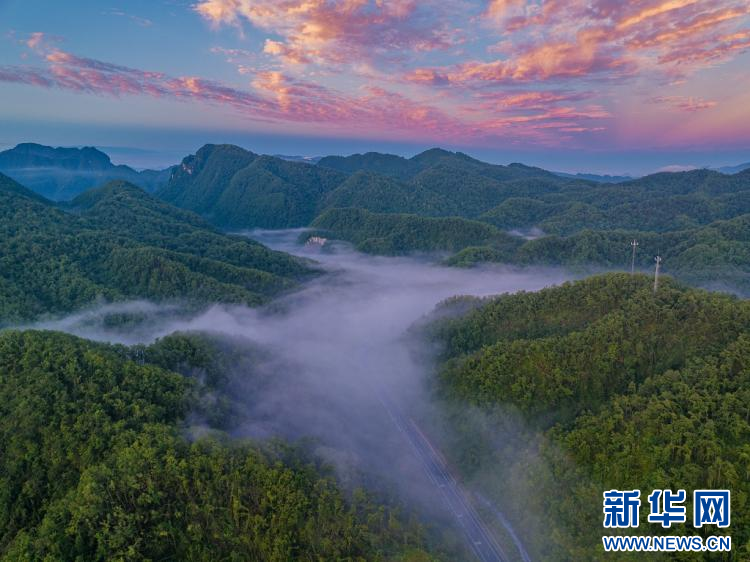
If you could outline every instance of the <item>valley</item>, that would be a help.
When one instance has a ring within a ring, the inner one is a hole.
[[[742,445],[749,431],[743,412],[750,311],[743,299],[690,287],[665,276],[656,294],[651,276],[618,272],[629,250],[618,247],[637,234],[644,253],[657,246],[671,261],[673,270],[701,285],[717,271],[714,281],[742,292],[743,215],[692,229],[651,232],[590,229],[567,234],[520,237],[481,217],[368,211],[367,185],[351,188],[362,196],[359,208],[332,208],[317,214],[298,178],[286,187],[306,202],[297,218],[282,219],[296,228],[234,228],[211,211],[201,216],[124,181],[113,181],[56,204],[8,178],[0,178],[4,204],[3,355],[15,376],[0,390],[7,404],[0,440],[10,450],[2,548],[10,560],[32,552],[60,553],[74,528],[88,538],[76,547],[82,556],[101,549],[115,554],[143,515],[136,505],[97,503],[76,488],[121,470],[123,482],[140,477],[123,463],[131,454],[214,465],[215,477],[189,479],[191,492],[219,507],[223,478],[241,478],[235,463],[253,463],[252,474],[284,470],[304,491],[291,487],[285,512],[291,521],[282,540],[278,524],[240,539],[242,516],[214,522],[225,527],[227,552],[256,548],[259,557],[280,561],[324,548],[365,559],[403,560],[597,559],[596,490],[638,485],[642,480],[665,486],[675,481],[688,489],[709,482],[745,490],[740,476],[748,468]],[[63,478],[51,488],[47,475],[23,468],[34,435],[53,435],[86,453],[81,460],[60,460],[52,464]],[[207,530],[203,508],[177,493],[170,478],[189,478],[137,463],[135,470],[156,471],[154,486],[178,500],[184,520],[158,509],[178,534],[193,524]],[[52,401],[30,417],[33,377],[68,388],[64,401],[81,410],[62,415]],[[392,178],[420,174],[416,164],[453,155],[434,152],[416,161],[374,159]],[[142,557],[172,549],[160,540],[158,517],[139,533]],[[302,523],[312,497],[320,510],[335,509],[317,524],[330,525],[332,534],[311,533]],[[636,436],[653,439],[631,469],[617,451],[637,449]],[[96,393],[124,395],[91,420]],[[207,553],[205,533],[181,539],[181,547]],[[71,373],[63,376],[57,363],[38,362],[57,346]],[[655,411],[677,423],[674,433],[648,421]],[[733,270],[715,259],[702,263],[700,252],[731,257]],[[685,445],[685,432],[708,431],[693,448]],[[745,521],[747,508],[742,499],[734,503],[734,520]],[[126,404],[153,413],[134,423]],[[70,435],[66,427],[99,427],[95,432],[112,438],[94,439],[93,429]],[[231,501],[251,501],[258,522],[270,512],[249,498]],[[297,174],[314,168],[308,163],[287,163]],[[220,193],[215,175],[204,198]],[[705,249],[735,244],[741,253]],[[20,499],[34,507],[25,515],[17,511]],[[352,164],[322,160],[349,173]],[[707,412],[694,407],[697,400],[715,405]],[[596,441],[615,430],[619,441]],[[318,498],[311,490],[323,486],[331,491]],[[123,513],[119,520],[104,515],[108,509]],[[521,228],[538,229],[535,223],[512,222]],[[185,198],[193,187],[176,183]],[[189,175],[206,173],[195,162]],[[256,188],[237,188],[255,198]],[[637,271],[649,262],[638,255]]]
[[[750,547],[750,0],[460,0],[174,0],[117,2],[0,1],[0,453],[0,562],[749,562]]]

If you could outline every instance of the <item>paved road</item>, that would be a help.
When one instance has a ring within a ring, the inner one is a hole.
[[[381,394],[380,400],[393,422],[409,443],[431,482],[440,492],[445,502],[457,521],[467,541],[479,561],[486,562],[510,562],[510,558],[505,553],[472,505],[465,492],[448,470],[444,458],[433,446],[414,421],[402,413],[397,405]]]
[[[492,513],[508,534],[514,543],[523,562],[532,562],[531,558],[520,539],[504,515],[490,500],[478,493],[474,493],[474,497]]]

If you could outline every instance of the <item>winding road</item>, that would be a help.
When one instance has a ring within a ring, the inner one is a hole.
[[[414,421],[403,413],[397,405],[381,393],[379,397],[381,403],[388,413],[393,423],[409,443],[413,452],[420,462],[431,483],[439,490],[447,506],[452,513],[477,559],[483,562],[512,562],[510,558],[500,545],[473,506],[467,494],[449,471],[445,460]]]

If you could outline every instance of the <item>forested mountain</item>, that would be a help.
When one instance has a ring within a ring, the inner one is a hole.
[[[221,302],[257,304],[294,285],[295,280],[310,273],[309,267],[297,259],[243,238],[221,234],[196,215],[173,207],[124,182],[115,182],[77,198],[67,212],[27,190],[9,178],[0,175],[0,321],[4,323],[36,317],[43,314],[66,312],[101,299],[145,298],[158,300],[179,299],[194,303]]]
[[[733,166],[726,166],[714,169],[717,171],[726,174],[735,174],[741,172],[745,170],[750,169],[750,161],[745,163]]]
[[[632,250],[630,243],[634,238],[639,241],[635,264],[638,269],[653,269],[655,255],[660,254],[664,260],[664,271],[691,283],[725,289],[750,290],[750,214],[696,228],[671,232],[649,232],[618,230],[585,230],[569,236],[545,236],[530,240],[514,236],[483,222],[459,218],[431,218],[410,214],[374,213],[352,208],[327,210],[315,220],[307,236],[325,236],[350,242],[361,252],[386,255],[404,255],[414,252],[455,252],[444,263],[464,267],[486,262],[492,262],[522,265],[562,265],[585,270],[592,266],[629,270]]]
[[[375,254],[451,253],[446,263],[462,267],[488,261],[530,265],[629,267],[630,241],[638,238],[637,268],[652,268],[655,253],[664,257],[666,271],[694,284],[717,282],[750,290],[750,171],[728,176],[707,170],[651,176],[613,185],[560,177],[535,167],[487,165],[462,154],[433,149],[409,159],[377,154],[322,158],[317,165],[258,155],[230,145],[208,145],[183,161],[155,196],[126,181],[112,181],[58,205],[0,174],[0,325],[29,320],[103,301],[142,298],[200,306],[210,303],[263,304],[316,272],[312,264],[218,229],[225,228],[312,226],[310,233],[352,242],[358,250]],[[602,489],[726,487],[733,490],[732,533],[738,556],[750,556],[750,424],[750,307],[746,301],[687,288],[666,277],[655,294],[650,276],[609,274],[535,293],[485,299],[457,298],[443,306],[424,334],[442,350],[433,390],[448,412],[437,435],[466,482],[477,482],[511,515],[537,559],[596,560],[600,555]],[[176,334],[144,349],[106,346],[55,333],[2,332],[0,340],[0,559],[175,559],[356,560],[419,562],[457,558],[435,555],[422,528],[364,494],[339,490],[332,471],[306,452],[277,444],[235,443],[223,437],[185,441],[187,413],[214,422],[224,416],[220,371],[211,371],[211,347],[205,340]],[[541,229],[547,234],[530,240],[507,231]]]
[[[216,225],[229,228],[279,228],[305,226],[314,219],[319,201],[323,196],[344,181],[346,175],[309,164],[288,161],[269,156],[260,156],[232,145],[206,145],[195,154],[184,159],[180,167],[176,168],[168,184],[157,194],[163,199],[177,206],[194,211],[204,216]]]
[[[366,171],[357,171],[347,178],[337,187],[325,195],[321,202],[320,207],[327,210],[331,209],[352,207],[380,213],[420,213],[429,216],[444,216],[451,208],[450,201],[420,184],[409,186],[391,177]]]
[[[471,173],[501,181],[529,178],[544,178],[552,180],[559,179],[556,174],[545,170],[516,163],[505,166],[486,163],[459,152],[453,152],[438,148],[431,148],[408,159],[398,156],[376,153],[357,154],[347,157],[333,156],[324,158],[317,162],[319,166],[334,168],[344,172],[368,171],[390,176],[404,180],[414,179],[420,173],[439,166],[457,172]]]
[[[750,173],[745,172],[730,176],[707,170],[697,170],[689,172],[656,174],[620,184],[587,185],[583,184],[568,184],[558,191],[535,196],[504,201],[499,207],[485,212],[482,218],[502,228],[518,228],[537,226],[547,233],[566,235],[585,229],[607,230],[624,229],[658,232],[682,230],[708,224],[713,221],[729,219],[750,212]]]
[[[324,204],[324,208],[354,206],[377,212],[394,212],[419,214],[425,216],[458,216],[466,218],[476,218],[509,197],[557,189],[557,185],[567,181],[547,171],[518,164],[503,166],[484,163],[461,153],[455,153],[439,149],[431,149],[408,159],[396,156],[371,153],[346,157],[330,157],[322,159],[317,165],[351,173],[358,177],[356,193],[351,187],[343,189],[343,193],[334,193]],[[384,178],[378,180],[378,176],[388,176],[394,179],[390,183]],[[391,209],[384,207],[390,203]]]
[[[253,268],[287,278],[297,278],[310,273],[309,266],[302,261],[287,254],[271,250],[248,238],[229,235],[218,231],[194,213],[180,209],[162,201],[125,182],[115,181],[97,189],[88,191],[72,201],[69,207],[98,228],[129,236],[144,244],[173,251],[186,253],[238,267]]]
[[[443,345],[442,368],[435,388],[451,413],[445,427],[453,434],[448,443],[451,457],[468,478],[477,478],[493,489],[493,495],[531,534],[527,538],[537,559],[594,560],[601,558],[601,534],[601,493],[610,489],[732,489],[732,549],[738,560],[750,556],[750,485],[746,476],[750,470],[750,425],[748,421],[750,398],[750,306],[747,301],[687,288],[666,280],[655,295],[649,277],[611,274],[533,293],[446,303],[442,318],[427,326],[427,335]],[[647,510],[641,509],[641,527],[637,534],[715,534],[721,530],[678,526],[666,530],[646,522]],[[473,310],[457,318],[445,314],[452,308],[468,308]],[[482,475],[485,466],[496,468],[492,475]]]
[[[537,227],[550,234],[568,235],[587,229],[603,230],[624,229],[659,232],[681,230],[735,217],[750,212],[750,175],[747,171],[729,176],[708,170],[697,170],[679,173],[662,173],[620,183],[599,183],[561,178],[542,170],[514,164],[506,167],[484,164],[463,155],[433,150],[408,160],[401,159],[401,167],[380,165],[382,155],[358,155],[346,158],[336,157],[321,160],[319,164],[333,167],[353,173],[365,171],[411,181],[408,192],[411,197],[399,211],[435,216],[447,213],[465,217],[478,218],[504,229]],[[413,202],[414,198],[424,201],[420,210]],[[359,206],[345,200],[348,206]],[[388,194],[396,190],[390,186]]]
[[[484,163],[462,154],[434,148],[410,158],[376,153],[324,157],[316,164],[258,155],[233,145],[206,145],[175,168],[168,183],[156,193],[162,200],[198,214],[217,227],[229,229],[305,227],[331,230],[324,235],[351,241],[367,252],[393,254],[434,250],[458,252],[448,263],[466,266],[486,261],[613,267],[628,266],[630,240],[639,240],[638,267],[650,267],[657,252],[664,258],[664,270],[694,283],[716,283],[744,290],[750,286],[750,242],[747,217],[750,213],[750,169],[730,176],[706,169],[677,173],[661,173],[618,183],[602,183],[567,177],[519,164],[503,166]],[[536,240],[510,239],[500,231],[533,232]],[[108,158],[99,152],[90,157],[104,166]],[[451,219],[443,224],[418,217]],[[375,214],[353,214],[352,209],[365,210]],[[488,224],[480,229],[474,221]]]
[[[429,556],[423,528],[358,489],[348,495],[338,487],[332,471],[306,452],[277,443],[258,444],[232,441],[219,434],[190,442],[186,438],[184,420],[202,394],[197,374],[207,368],[208,348],[194,345],[195,339],[173,336],[142,350],[93,343],[60,333],[10,331],[0,335],[0,560],[104,561],[109,560],[262,560],[273,562],[296,560],[358,560],[418,562],[456,559]],[[192,379],[172,371],[178,367],[194,375]]]
[[[125,180],[133,183],[148,191],[154,191],[169,179],[170,170],[157,171],[151,170],[137,171],[127,166],[113,164],[108,155],[92,147],[76,148],[57,148],[31,143],[22,143],[13,148],[0,153],[0,171],[45,197],[52,200],[68,200],[89,189],[114,179]]]
[[[704,226],[669,232],[625,231],[621,230],[603,231],[586,230],[567,237],[548,236],[526,242],[518,250],[512,260],[521,263],[579,265],[596,264],[607,267],[627,268],[631,255],[629,242],[636,238],[639,244],[636,256],[636,267],[652,269],[657,254],[664,258],[665,270],[693,284],[708,285],[718,288],[734,288],[747,292],[750,288],[750,214],[745,214],[732,219],[716,221]],[[502,261],[506,259],[502,254],[490,255],[489,259]],[[466,256],[457,255],[453,259],[459,262]]]
[[[269,156],[259,156],[232,145],[206,145],[175,170],[170,181],[157,195],[178,206],[195,211],[217,225],[230,228],[275,228],[307,226],[318,215],[328,209],[338,207],[357,207],[377,212],[404,212],[430,216],[458,216],[474,218],[497,205],[510,195],[527,195],[541,190],[552,189],[565,181],[552,173],[518,164],[499,166],[482,163],[463,154],[433,148],[408,160],[398,156],[371,153],[349,157],[325,157],[317,165],[292,162]]]
[[[508,254],[517,246],[517,239],[487,224],[457,217],[433,218],[407,214],[392,214],[372,213],[362,209],[348,208],[329,210],[320,215],[312,224],[313,229],[306,236],[325,235],[352,242],[359,251],[368,253],[386,255],[402,255],[414,252],[456,252],[467,247],[490,245],[495,249],[505,248]]]
[[[397,254],[433,250],[459,252],[448,263],[466,266],[485,261],[608,267],[628,267],[630,243],[634,238],[640,242],[636,265],[651,268],[655,254],[662,254],[665,270],[693,283],[709,283],[746,290],[750,285],[750,236],[747,217],[750,212],[750,170],[730,176],[706,169],[677,173],[661,173],[619,183],[601,183],[566,177],[518,164],[503,166],[484,163],[460,153],[432,149],[411,158],[375,153],[320,158],[317,166],[258,156],[233,146],[206,146],[186,160],[160,195],[176,205],[196,211],[217,225],[230,228],[312,226],[325,236],[343,239],[370,253]],[[536,240],[511,239],[501,231],[534,232]],[[473,221],[480,221],[497,229],[480,227]]]
[[[0,169],[12,170],[28,181],[19,182],[53,199],[71,198],[84,190],[116,177],[132,182],[148,191],[160,185],[159,197],[177,206],[196,212],[221,228],[275,228],[308,226],[320,213],[333,208],[355,207],[377,212],[418,214],[431,217],[456,216],[486,221],[502,229],[538,228],[547,234],[570,235],[589,228],[598,231],[624,229],[653,233],[690,229],[750,212],[750,170],[728,175],[705,169],[676,173],[660,173],[628,181],[589,181],[584,175],[566,176],[519,164],[504,166],[485,163],[463,154],[433,148],[411,158],[377,153],[325,157],[315,162],[290,161],[279,157],[257,155],[234,145],[206,145],[175,168],[161,172],[137,172],[125,166],[113,166],[107,155],[95,149],[57,149],[26,143],[0,154]],[[89,176],[71,187],[48,188],[61,182],[52,171],[58,169]]]
[[[330,198],[331,206],[355,206],[378,212],[406,212],[429,216],[458,216],[486,221],[502,229],[522,229],[536,227],[549,234],[570,235],[586,229],[601,230],[626,229],[653,232],[684,230],[750,213],[750,171],[729,176],[708,170],[658,174],[620,183],[601,183],[563,178],[542,170],[515,164],[506,167],[484,164],[463,155],[434,150],[404,161],[404,169],[393,172],[392,167],[378,166],[379,155],[324,159],[318,164],[338,167],[358,175],[357,189],[349,188],[346,197]],[[381,181],[377,183],[375,173],[409,181],[400,183]],[[386,208],[380,199],[397,201],[396,209]],[[372,179],[365,183],[362,178],[363,171]],[[418,169],[414,162],[424,163]]]
[[[573,173],[555,172],[556,175],[566,178],[577,179],[602,183],[619,183],[632,180],[635,178],[631,176],[624,176],[603,174],[583,173]]]
[[[750,283],[750,170],[730,176],[707,170],[658,174],[619,184],[521,179],[505,181],[497,189],[487,177],[445,173],[437,166],[415,176],[424,180],[409,191],[400,189],[391,182],[380,181],[382,197],[366,197],[367,190],[341,189],[341,197],[333,198],[339,190],[328,196],[333,205],[375,209],[395,216],[353,214],[350,210],[328,210],[313,223],[314,227],[329,231],[316,233],[351,241],[365,252],[403,254],[428,248],[448,251],[467,243],[448,263],[465,266],[488,261],[522,264],[592,266],[624,268],[630,264],[630,242],[636,238],[639,243],[635,266],[650,269],[657,254],[663,257],[665,271],[693,283],[748,291]],[[497,232],[486,231],[477,237],[474,222],[451,220],[449,228],[426,230],[421,226],[426,222],[413,215],[439,216],[450,210],[463,217],[474,216],[492,198],[505,199],[496,206],[479,214],[477,220],[496,226]],[[534,240],[510,239],[500,231],[533,231],[538,233]],[[398,206],[389,206],[383,201],[396,201],[412,215],[395,215]],[[427,212],[426,200],[437,206]],[[353,180],[365,172],[354,172],[349,181]],[[431,231],[436,238],[424,241]]]
[[[373,152],[362,154],[357,154],[349,156],[329,156],[319,159],[318,165],[340,171],[349,174],[353,174],[360,171],[380,174],[401,180],[407,180],[417,174],[423,168],[416,162],[400,156]]]

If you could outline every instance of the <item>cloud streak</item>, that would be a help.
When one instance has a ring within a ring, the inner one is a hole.
[[[0,82],[22,84],[112,97],[143,96],[232,107],[249,120],[268,122],[318,124],[345,131],[366,126],[371,133],[411,135],[416,139],[446,138],[467,140],[481,138],[489,139],[512,131],[518,137],[537,142],[551,142],[555,132],[559,135],[597,131],[600,127],[589,123],[608,118],[608,113],[598,105],[578,109],[573,105],[586,97],[582,94],[553,92],[545,93],[536,92],[518,93],[503,97],[487,96],[480,105],[452,108],[449,112],[433,103],[413,99],[398,92],[377,85],[364,85],[352,92],[338,91],[278,70],[250,72],[250,88],[243,89],[194,76],[175,77],[161,72],[142,70],[76,55],[44,44],[44,37],[34,35],[28,39],[45,66],[0,66]],[[240,57],[244,54],[219,50],[221,54]]]
[[[144,96],[231,108],[246,120],[289,128],[299,125],[323,135],[489,146],[535,146],[576,148],[618,146],[622,139],[642,145],[634,121],[641,115],[660,111],[661,129],[680,128],[687,145],[722,136],[718,128],[737,121],[738,96],[748,96],[738,80],[717,100],[704,100],[705,88],[696,87],[709,69],[728,74],[727,84],[750,48],[750,4],[745,0],[486,0],[427,1],[407,0],[198,0],[189,10],[205,22],[212,46],[208,49],[236,70],[237,81],[209,79],[200,72],[184,77],[116,64],[63,50],[61,41],[38,32],[14,41],[23,48],[26,63],[36,54],[38,63],[0,66],[0,81],[111,97]],[[701,127],[713,126],[695,119],[706,110],[734,112],[732,119],[717,119],[710,136]],[[650,142],[660,142],[646,122],[640,129]],[[221,46],[222,29],[238,44]],[[750,132],[736,142],[750,140]]]
[[[504,41],[505,58],[493,60],[475,60],[449,66],[415,69],[411,75],[442,76],[444,84],[536,82],[595,79],[617,80],[650,72],[657,78],[661,75],[686,75],[750,49],[749,25],[750,5],[745,0],[727,1],[705,0],[646,0],[638,2],[621,2],[613,0],[569,1],[551,0],[543,3],[502,0],[492,2],[485,15],[499,31],[511,36]]]
[[[717,102],[700,98],[680,96],[660,96],[651,99],[653,102],[659,104],[664,104],[683,111],[694,112],[712,108],[717,106]]]
[[[245,23],[281,36],[281,40],[267,39],[264,45],[264,52],[292,64],[305,64],[314,62],[337,63],[349,62],[354,58],[362,59],[388,55],[396,51],[430,51],[449,47],[453,43],[446,26],[435,26],[435,20],[425,14],[440,9],[440,3],[411,0],[379,0],[373,3],[367,0],[203,0],[195,5],[195,10],[215,27],[226,25],[238,27]]]

